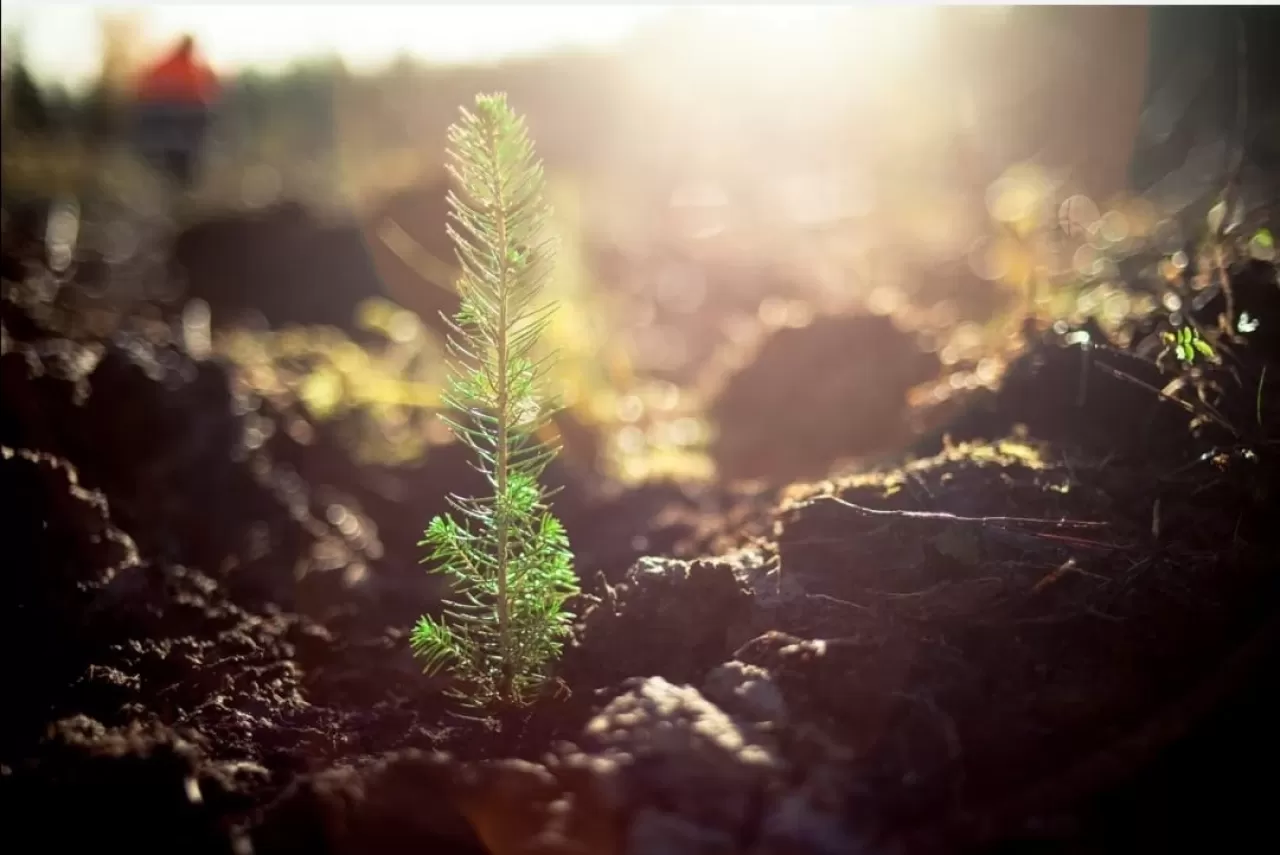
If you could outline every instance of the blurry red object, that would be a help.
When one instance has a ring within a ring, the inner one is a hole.
[[[160,62],[144,70],[139,78],[136,89],[136,96],[140,101],[197,104],[208,105],[216,99],[220,88],[214,72],[196,56],[193,39],[185,36],[173,52]]]

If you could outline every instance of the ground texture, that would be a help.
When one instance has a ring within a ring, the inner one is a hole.
[[[904,421],[902,391],[938,369],[880,318],[827,319],[777,333],[717,398],[721,470],[761,480],[690,487],[668,482],[624,489],[566,465],[551,472],[583,582],[577,631],[560,669],[561,691],[525,710],[471,718],[450,707],[408,653],[407,628],[444,593],[418,563],[417,539],[447,491],[472,489],[464,456],[445,445],[414,467],[356,465],[337,438],[340,424],[314,424],[247,394],[227,364],[196,357],[159,323],[88,334],[9,292],[3,305],[5,351],[0,360],[0,485],[4,500],[0,616],[5,725],[0,734],[0,798],[13,851],[69,851],[75,845],[161,853],[589,853],[809,855],[845,853],[1271,851],[1279,846],[1265,791],[1280,747],[1265,689],[1276,672],[1280,622],[1277,338],[1280,296],[1272,269],[1247,264],[1234,271],[1234,309],[1261,321],[1257,334],[1222,349],[1224,365],[1205,369],[1206,415],[1160,398],[1170,378],[1125,348],[1081,350],[1069,329],[1035,336],[992,391],[969,395],[929,432],[877,460],[822,473],[824,463],[884,449],[857,431]],[[868,359],[828,361],[802,389],[794,372],[844,341]],[[859,419],[821,404],[860,395]]]

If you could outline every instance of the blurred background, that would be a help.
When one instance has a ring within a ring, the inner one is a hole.
[[[450,439],[433,417],[443,376],[439,313],[452,310],[453,253],[445,233],[445,130],[479,91],[504,90],[527,121],[546,170],[560,252],[552,296],[562,304],[547,344],[561,353],[555,384],[569,408],[559,426],[570,462],[620,478],[796,477],[900,445],[956,393],[995,383],[1028,315],[1094,317],[1102,324],[1157,307],[1157,298],[1123,287],[1125,259],[1178,251],[1226,191],[1244,212],[1277,197],[1276,14],[1270,9],[1103,7],[661,6],[80,5],[3,2],[3,196],[6,288],[21,288],[44,313],[69,312],[86,337],[149,324],[237,367],[237,393],[298,415],[292,429],[336,419],[358,459],[397,465],[419,462]]]

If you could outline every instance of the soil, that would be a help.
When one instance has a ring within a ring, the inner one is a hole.
[[[528,707],[477,715],[454,708],[409,654],[407,630],[445,591],[420,565],[416,541],[447,493],[475,487],[462,451],[445,445],[411,467],[356,465],[337,438],[340,423],[287,429],[300,415],[242,403],[229,365],[189,354],[163,324],[123,324],[107,337],[70,331],[6,286],[0,366],[0,482],[3,486],[2,661],[6,724],[0,734],[0,797],[14,851],[59,851],[85,845],[155,853],[751,853],[1156,852],[1193,849],[1268,851],[1276,833],[1264,795],[1280,751],[1267,684],[1280,661],[1276,434],[1280,381],[1273,338],[1243,339],[1201,377],[1222,422],[1200,420],[1155,394],[1169,379],[1119,346],[1082,351],[1064,330],[1033,336],[993,391],[964,395],[919,436],[908,428],[906,389],[939,373],[937,361],[881,317],[824,319],[776,333],[722,389],[715,416],[738,427],[720,439],[721,482],[624,487],[565,464],[549,473],[583,584],[575,636],[558,669],[558,690]],[[1280,329],[1275,270],[1252,264],[1234,270],[1233,300],[1266,330]],[[249,417],[277,424],[265,444],[246,441]],[[822,463],[876,453],[877,461],[826,472]]]

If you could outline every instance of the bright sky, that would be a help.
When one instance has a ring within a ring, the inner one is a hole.
[[[97,16],[100,11],[144,11],[146,39],[163,43],[184,32],[194,35],[203,54],[221,72],[249,66],[275,68],[301,57],[334,52],[352,67],[376,66],[403,52],[436,61],[481,60],[569,45],[605,45],[626,36],[637,24],[667,11],[670,7],[584,4],[557,6],[474,3],[465,6],[444,4],[358,5],[354,3],[249,3],[242,0],[217,4],[66,2],[51,0],[1,0],[4,34],[21,29],[29,67],[39,78],[77,84],[96,75],[100,55]]]

